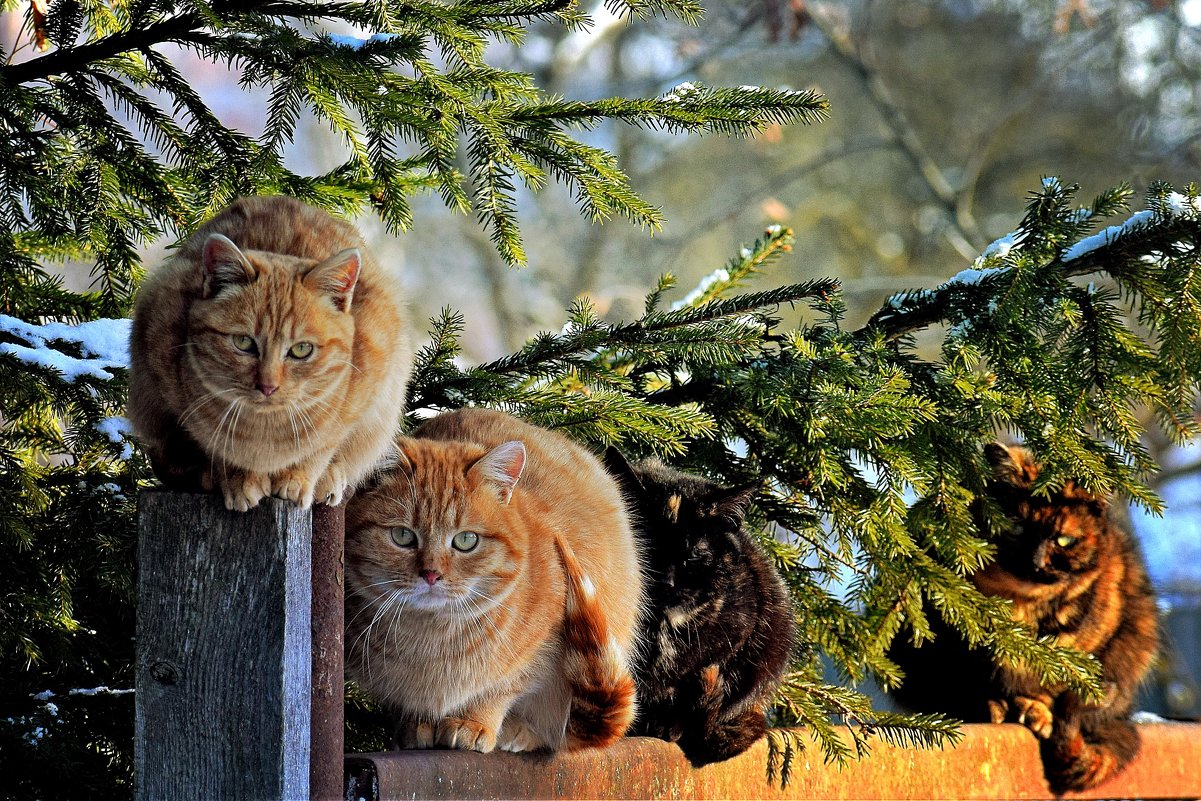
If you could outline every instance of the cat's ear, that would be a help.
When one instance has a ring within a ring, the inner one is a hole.
[[[236,244],[222,234],[214,233],[207,238],[202,249],[203,297],[212,298],[228,286],[249,284],[257,278],[257,272]]]
[[[603,455],[603,463],[608,472],[615,478],[627,489],[631,491],[644,491],[644,486],[640,478],[622,452],[614,446],[610,445],[606,449]]]
[[[1037,477],[1038,471],[1032,455],[1027,449],[1019,446],[1007,446],[999,442],[991,442],[984,445],[984,454],[992,470],[994,479],[1017,487],[1029,487],[1032,481]]]
[[[468,471],[468,477],[486,483],[497,491],[503,504],[508,504],[514,489],[523,471],[526,459],[526,448],[521,441],[508,441],[495,447],[477,461]]]
[[[360,275],[362,257],[358,248],[347,248],[313,267],[304,275],[303,283],[313,291],[328,295],[336,307],[341,311],[347,311],[350,307],[354,290]]]
[[[708,494],[705,499],[712,506],[714,515],[723,517],[737,524],[741,524],[755,495],[762,488],[762,482],[753,482],[746,484],[719,488]]]

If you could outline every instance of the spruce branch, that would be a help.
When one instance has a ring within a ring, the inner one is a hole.
[[[1195,216],[1158,210],[1135,214],[1122,224],[1075,244],[1082,246],[1075,252],[1068,246],[1046,263],[1045,270],[1065,279],[1103,272],[1120,281],[1132,271],[1132,263],[1143,257],[1155,258],[1182,248],[1195,247],[1201,240],[1201,224]],[[858,333],[862,338],[878,334],[894,339],[940,322],[962,320],[970,313],[984,308],[1012,278],[1012,265],[987,249],[974,265],[935,289],[900,293],[889,300]],[[1023,227],[1014,234],[1022,235]],[[1092,220],[1092,213],[1083,219]]]

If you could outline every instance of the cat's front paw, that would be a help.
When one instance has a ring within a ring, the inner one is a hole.
[[[269,477],[258,473],[238,471],[233,471],[220,476],[218,480],[224,499],[225,507],[231,511],[245,512],[257,506],[262,499],[270,494],[271,486]]]
[[[270,494],[275,497],[293,502],[302,508],[307,508],[312,505],[314,498],[315,483],[308,472],[299,468],[291,468],[275,474],[272,478]]]
[[[458,750],[470,750],[486,753],[492,751],[496,744],[496,734],[492,729],[477,721],[467,719],[448,717],[437,723],[434,739],[437,745]]]
[[[1018,718],[1017,722],[1027,727],[1037,736],[1042,739],[1046,739],[1051,736],[1053,728],[1053,715],[1050,708],[1051,699],[1045,696],[1034,698],[1023,696],[1014,696],[1013,701],[1014,705],[1018,712]]]
[[[335,460],[330,463],[323,474],[316,483],[313,496],[316,501],[330,506],[340,505],[347,496],[347,492],[350,488],[347,474],[342,466]]]

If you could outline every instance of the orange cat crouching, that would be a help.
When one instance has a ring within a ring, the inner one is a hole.
[[[287,196],[240,198],[205,224],[142,284],[135,305],[131,345],[129,417],[161,481],[169,487],[186,490],[221,488],[227,508],[245,511],[270,494],[308,507],[314,500],[338,504],[390,449],[403,412],[405,384],[413,359],[401,291],[396,280],[371,259],[354,227]]]
[[[440,415],[400,440],[400,464],[348,504],[346,554],[347,673],[396,715],[398,745],[409,748],[447,747],[480,751],[579,748],[607,745],[623,735],[635,716],[634,684],[629,669],[643,597],[642,565],[619,491],[596,457],[557,433],[540,429],[498,412],[471,409]]]

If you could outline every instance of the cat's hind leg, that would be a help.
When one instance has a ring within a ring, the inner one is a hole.
[[[525,752],[543,749],[548,746],[541,737],[521,719],[511,714],[505,719],[497,738],[496,747],[501,750],[512,752]]]
[[[435,743],[435,724],[427,720],[422,720],[406,716],[399,716],[396,722],[394,730],[394,742],[397,748],[408,750],[433,748]]]

